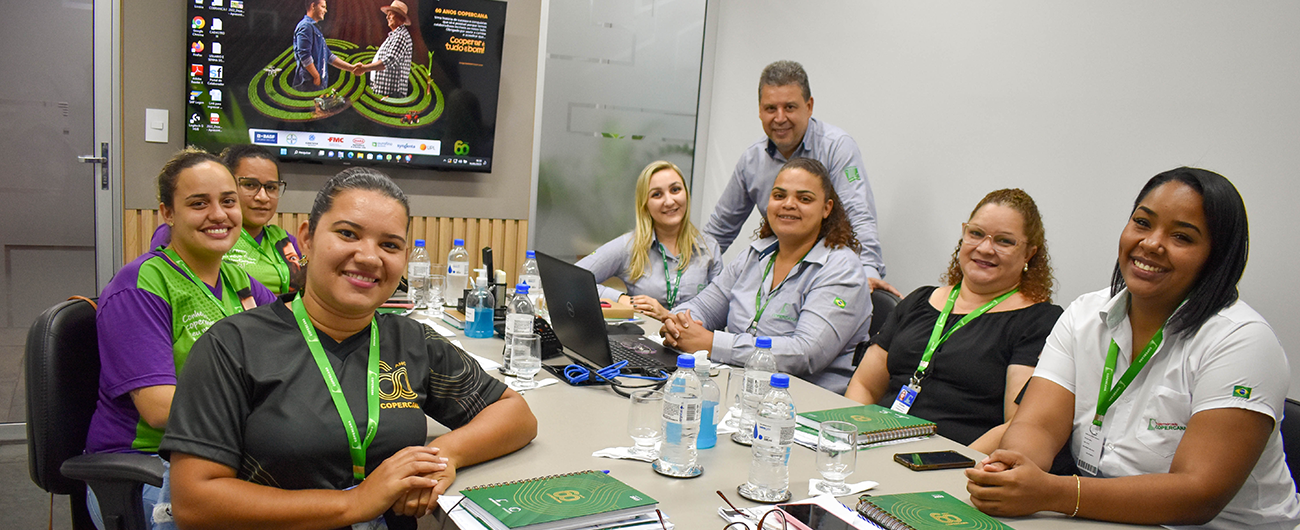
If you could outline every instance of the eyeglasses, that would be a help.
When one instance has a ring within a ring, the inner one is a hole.
[[[963,235],[962,244],[968,246],[977,246],[987,239],[991,239],[994,251],[999,254],[1010,254],[1020,245],[1020,241],[1013,237],[1002,234],[997,235],[991,234],[987,234],[983,228],[967,223],[963,223]]]
[[[237,178],[237,183],[241,190],[248,195],[255,196],[259,189],[265,190],[266,194],[272,198],[278,197],[283,190],[287,188],[287,182],[283,181],[269,181],[264,183],[254,178],[249,177]]]

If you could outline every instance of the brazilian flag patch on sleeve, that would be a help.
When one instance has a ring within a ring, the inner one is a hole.
[[[847,304],[843,299],[837,296],[833,301],[833,302],[837,307],[841,308],[845,308]]]
[[[1234,386],[1231,396],[1245,399],[1249,399],[1251,395],[1252,391],[1252,387],[1240,386]]]

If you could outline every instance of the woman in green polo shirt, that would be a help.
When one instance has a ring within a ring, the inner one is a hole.
[[[296,291],[301,284],[298,241],[279,226],[271,224],[277,212],[279,198],[288,184],[281,180],[277,161],[265,148],[256,145],[242,144],[228,147],[221,154],[222,160],[236,179],[241,212],[243,219],[241,232],[234,246],[223,258],[225,262],[237,265],[277,295]],[[151,241],[151,249],[166,246],[170,239],[170,231],[165,224],[158,227]]]

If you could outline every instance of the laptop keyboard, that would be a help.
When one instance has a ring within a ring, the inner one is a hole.
[[[648,347],[634,341],[617,341],[611,340],[609,343],[611,356],[614,362],[628,361],[628,368],[647,373],[670,372],[670,369],[649,355],[654,352]]]

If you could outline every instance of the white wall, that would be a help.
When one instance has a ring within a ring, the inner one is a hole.
[[[1034,197],[1044,215],[1057,282],[1056,302],[1064,306],[1079,295],[1108,285],[1120,232],[1139,187],[1152,175],[1183,164],[1207,168],[1227,176],[1241,191],[1250,215],[1252,254],[1241,288],[1243,298],[1271,322],[1291,360],[1293,395],[1300,395],[1300,329],[1290,324],[1300,311],[1300,277],[1286,272],[1299,264],[1296,168],[1300,168],[1300,1],[1146,1],[988,0],[982,2],[855,0],[718,0],[716,46],[704,170],[695,191],[702,196],[701,221],[711,212],[742,150],[763,134],[757,116],[757,78],[763,66],[777,59],[798,60],[809,72],[817,117],[846,129],[860,144],[877,202],[881,238],[890,281],[905,293],[920,285],[937,283],[970,209],[988,190],[1020,186]]]

